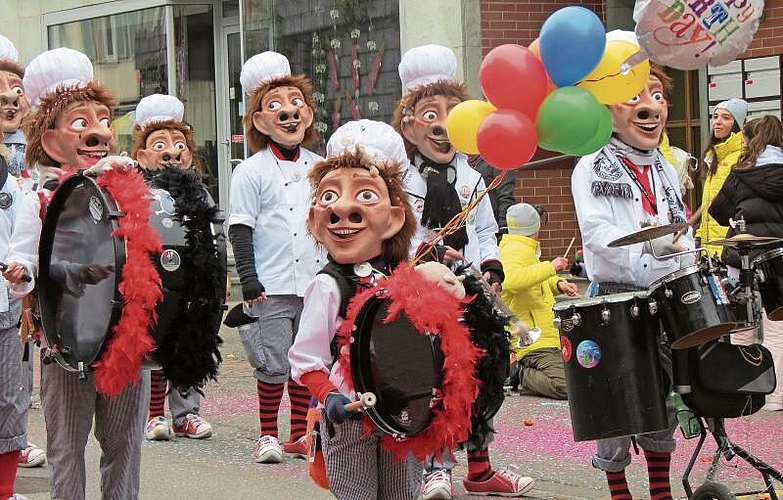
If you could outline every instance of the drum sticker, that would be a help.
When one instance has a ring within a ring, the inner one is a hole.
[[[601,360],[601,350],[599,345],[595,342],[591,340],[585,340],[580,342],[576,350],[576,359],[581,366],[588,369],[595,368]]]
[[[407,410],[402,410],[399,415],[398,419],[401,423],[406,425],[410,424],[410,418],[409,414]]]
[[[681,303],[686,305],[690,305],[696,303],[700,301],[702,296],[700,292],[693,290],[694,291],[689,291],[683,294],[680,298]]]
[[[156,215],[163,213],[169,215],[174,215],[176,212],[174,199],[169,192],[163,189],[152,189],[151,193],[154,199],[160,207],[160,210],[153,210]]]
[[[165,228],[169,229],[173,227],[174,225],[174,220],[169,217],[165,217],[161,219],[161,225]]]
[[[9,193],[5,192],[0,192],[0,209],[4,209],[2,210],[8,209],[11,205],[13,201],[13,197]]]
[[[181,259],[179,253],[172,249],[165,249],[162,253],[160,257],[160,263],[164,270],[171,272],[176,271],[180,267],[181,263]]]
[[[712,294],[716,301],[720,305],[729,305],[730,301],[723,285],[716,277],[717,276],[711,274],[707,276],[707,280]]]
[[[104,210],[103,205],[99,199],[99,198],[95,196],[90,196],[88,203],[88,208],[91,215],[94,221],[99,221],[103,219],[104,214]]]
[[[570,362],[572,355],[572,345],[570,340],[567,336],[561,335],[560,337],[561,349],[562,355],[564,362]]]

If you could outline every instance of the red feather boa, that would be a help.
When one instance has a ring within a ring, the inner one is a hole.
[[[99,393],[109,396],[118,396],[126,386],[139,380],[139,373],[143,359],[154,347],[154,342],[150,334],[150,328],[156,320],[155,306],[163,297],[160,278],[150,256],[163,250],[159,234],[149,225],[150,209],[149,188],[140,172],[109,170],[96,178],[97,184],[107,191],[124,215],[118,219],[118,227],[113,234],[125,241],[126,261],[122,269],[122,280],[118,287],[124,301],[120,318],[113,330],[113,334],[100,358],[94,365],[96,389]],[[75,169],[66,167],[61,171],[60,180],[73,174]]]
[[[389,307],[386,322],[390,322],[400,314],[405,314],[418,331],[439,334],[444,357],[443,376],[443,398],[439,407],[433,409],[433,416],[429,427],[418,435],[401,440],[387,434],[382,436],[382,447],[393,452],[397,459],[404,459],[409,453],[421,461],[429,455],[441,456],[444,450],[451,450],[467,439],[471,430],[471,414],[473,404],[479,392],[479,382],[473,369],[483,352],[471,342],[468,327],[459,320],[462,316],[462,304],[450,293],[422,277],[418,272],[404,264],[397,267],[392,274],[375,288],[362,290],[353,297],[348,307],[347,318],[338,332],[338,342],[340,346],[340,367],[343,378],[354,393],[353,380],[350,373],[350,350],[349,345],[354,324],[358,314],[369,299],[376,296],[382,288],[393,301]],[[369,418],[365,416],[368,433],[376,428]]]

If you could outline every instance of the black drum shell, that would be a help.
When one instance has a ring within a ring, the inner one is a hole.
[[[759,290],[762,298],[762,302],[768,318],[773,321],[783,321],[783,248],[776,248],[765,252],[757,257],[753,262],[753,267],[756,273]]]
[[[738,325],[732,305],[717,275],[711,274],[694,265],[681,269],[663,277],[650,285],[650,296],[656,300],[660,307],[660,317],[669,340],[673,349],[682,349],[696,346],[719,338],[728,333]]]
[[[659,322],[650,312],[649,299],[643,294],[614,294],[587,299],[567,300],[555,305],[554,312],[559,324],[573,434],[575,442],[625,436],[668,429],[665,401],[666,396],[659,353]],[[590,368],[590,362],[579,362],[580,346],[591,347],[590,341],[599,349],[600,361]],[[573,322],[574,313],[578,313],[581,322],[577,325]],[[638,316],[633,318],[631,309],[638,306]],[[609,311],[609,320],[605,321],[605,311]]]
[[[419,332],[403,313],[389,323],[385,322],[391,302],[389,298],[373,297],[366,302],[357,316],[350,349],[350,368],[356,391],[360,393],[371,392],[377,396],[377,404],[365,410],[368,416],[381,431],[400,438],[412,437],[426,430],[432,419],[431,405],[433,398],[433,389],[442,387],[443,353],[440,348],[440,336]]]

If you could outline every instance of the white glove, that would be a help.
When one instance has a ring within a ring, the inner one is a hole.
[[[110,170],[126,171],[135,169],[138,165],[136,161],[129,157],[116,155],[114,156],[108,156],[100,160],[95,164],[84,171],[84,175],[90,177],[96,177]]]
[[[656,239],[646,241],[643,246],[643,253],[647,253],[660,257],[672,254],[683,250],[683,248],[674,244],[669,236],[664,236]]]

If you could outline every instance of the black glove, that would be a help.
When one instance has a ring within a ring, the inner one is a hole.
[[[571,275],[572,276],[577,277],[581,277],[583,273],[583,267],[582,263],[578,262],[575,261],[571,266],[569,271]]]
[[[247,282],[242,282],[241,287],[242,288],[243,300],[247,301],[255,299],[261,296],[265,291],[264,287],[257,279],[253,279]]]
[[[481,264],[481,271],[482,275],[488,272],[490,273],[490,279],[487,281],[490,285],[495,283],[502,284],[505,276],[501,262],[497,260],[487,260]]]
[[[325,401],[325,405],[328,419],[333,423],[340,424],[344,422],[351,417],[351,412],[345,409],[345,405],[351,402],[347,397],[339,393],[332,392],[328,394]]]

